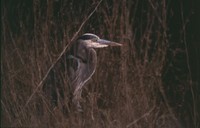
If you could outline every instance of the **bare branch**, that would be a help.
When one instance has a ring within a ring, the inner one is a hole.
[[[22,113],[22,112],[24,109],[29,103],[37,91],[38,91],[39,87],[40,87],[44,84],[43,83],[47,77],[50,72],[57,62],[65,52],[72,43],[77,36],[78,34],[85,24],[87,22],[97,9],[100,4],[101,4],[102,0],[99,1],[99,2],[94,9],[89,15],[82,23],[79,28],[70,41],[71,42],[67,44],[63,50],[54,63],[52,63],[52,64],[45,75],[34,90],[32,94],[30,96],[26,102],[26,103],[22,109],[20,113]]]
[[[145,113],[140,117],[132,122],[125,127],[128,128],[132,126],[132,125],[136,123],[143,118],[149,115],[150,115],[150,113],[155,109],[155,105],[154,107],[152,107],[149,111]]]

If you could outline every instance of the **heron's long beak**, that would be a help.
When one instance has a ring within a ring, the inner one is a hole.
[[[98,39],[97,41],[99,44],[111,46],[121,46],[123,45],[112,41],[111,41],[103,39]]]

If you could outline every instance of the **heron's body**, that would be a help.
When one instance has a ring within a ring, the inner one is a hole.
[[[79,109],[80,107],[80,106],[79,102],[81,98],[81,94],[82,88],[85,84],[91,77],[94,73],[96,68],[97,58],[97,56],[95,51],[93,48],[89,48],[79,41],[77,41],[71,48],[68,57],[67,62],[68,68],[67,66],[68,72],[68,74],[70,82],[71,90],[73,93],[73,97],[72,101],[76,104]],[[80,52],[77,52],[78,51]]]
[[[57,65],[58,68],[53,69],[50,73],[49,75],[49,79],[51,82],[53,78],[53,82],[57,80],[56,76],[60,72],[55,70],[61,68],[65,70],[62,72],[67,72],[67,75],[69,79],[70,89],[70,90],[72,94],[72,101],[76,106],[79,111],[81,111],[82,110],[79,101],[80,103],[82,88],[85,84],[91,77],[94,73],[96,68],[97,62],[97,57],[96,52],[93,48],[101,48],[109,46],[109,45],[114,46],[121,46],[120,44],[113,42],[101,39],[97,36],[93,34],[87,33],[77,39],[77,41],[70,47],[69,51],[66,52],[66,55],[63,55]],[[51,99],[57,102],[57,96],[54,90],[59,85],[54,85],[50,82],[48,82],[51,89],[50,93],[54,94],[53,95]],[[64,97],[64,92],[60,91],[62,97]],[[55,74],[55,72],[59,72],[58,73]],[[63,88],[59,89],[62,90],[62,89]],[[65,83],[60,83],[63,84]],[[58,103],[53,103],[56,104]]]

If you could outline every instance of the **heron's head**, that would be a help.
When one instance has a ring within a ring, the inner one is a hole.
[[[111,46],[121,46],[123,45],[112,41],[111,41],[103,39],[100,39],[97,35],[89,33],[86,33],[84,34],[78,38],[78,40],[86,45],[88,46],[86,47],[95,48],[101,48]]]

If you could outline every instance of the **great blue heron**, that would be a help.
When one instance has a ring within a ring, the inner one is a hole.
[[[65,73],[64,78],[67,75],[69,79],[70,89],[72,93],[72,101],[73,103],[76,107],[78,111],[82,111],[80,103],[81,98],[82,88],[85,84],[91,77],[94,73],[96,69],[97,61],[97,57],[96,52],[93,48],[102,48],[110,46],[121,46],[121,44],[114,42],[102,39],[101,39],[96,35],[89,33],[85,33],[77,39],[66,53],[66,54],[61,57],[61,60],[59,60],[56,68],[50,72],[49,82],[47,83],[50,88],[51,88],[50,91],[52,99],[55,106],[57,103],[57,94],[55,91],[57,87],[55,86],[64,86],[59,83],[63,77],[64,76],[60,76],[59,72],[63,72],[62,71],[58,71],[61,67],[64,71],[65,70],[67,69],[67,73]],[[61,87],[58,87],[61,89],[58,89],[59,93],[60,93],[61,97],[65,97]],[[54,84],[51,83],[53,82]]]

